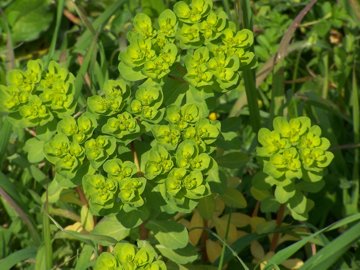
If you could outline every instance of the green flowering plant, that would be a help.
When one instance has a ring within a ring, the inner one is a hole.
[[[73,114],[75,109],[76,103],[74,99],[75,92],[74,85],[74,76],[64,68],[59,66],[56,62],[51,61],[47,69],[44,69],[42,62],[39,60],[32,60],[27,63],[27,69],[24,71],[17,69],[11,70],[7,75],[7,85],[0,86],[0,97],[1,107],[5,112],[9,113],[9,119],[16,125],[22,127],[44,126],[55,118]]]
[[[148,270],[166,270],[167,268],[165,264],[157,254],[153,247],[146,241],[138,241],[138,246],[128,243],[124,242],[120,242],[116,244],[112,252],[103,252],[97,259],[93,270],[115,270],[119,269]]]
[[[255,197],[265,203],[269,201],[273,195],[278,203],[284,204],[288,207],[293,218],[300,220],[306,220],[310,210],[314,205],[313,201],[306,197],[307,192],[316,192],[324,185],[323,178],[326,168],[335,156],[328,150],[330,146],[329,140],[321,136],[321,130],[319,126],[315,125],[311,126],[311,120],[307,117],[299,117],[288,120],[284,117],[276,117],[273,121],[274,130],[270,130],[266,128],[261,128],[258,133],[258,140],[261,146],[257,147],[257,155],[263,162],[263,172],[254,177],[253,182],[252,192]],[[274,192],[272,195],[272,187],[275,187]],[[258,192],[264,190],[266,192]]]
[[[173,11],[168,9],[160,14],[157,22],[153,23],[148,15],[141,13],[135,16],[133,30],[128,34],[129,46],[124,52],[120,53],[120,72],[124,72],[130,80],[140,80],[146,78],[158,80],[171,73],[172,69],[179,65],[183,66],[187,70],[184,79],[194,88],[205,89],[209,92],[226,91],[235,86],[239,80],[239,69],[248,67],[253,63],[254,55],[249,49],[253,43],[253,33],[246,29],[237,32],[235,25],[229,21],[225,12],[220,9],[213,11],[213,1],[209,0],[193,1],[189,4],[179,0],[174,6]]]
[[[189,234],[185,226],[173,220],[175,215],[191,213],[203,201],[224,190],[225,183],[220,180],[219,168],[216,158],[216,141],[221,138],[221,123],[214,117],[209,117],[212,107],[207,104],[211,98],[218,98],[224,93],[235,89],[241,78],[241,71],[252,67],[254,55],[251,50],[253,35],[249,29],[238,30],[221,8],[214,8],[211,0],[194,0],[189,4],[179,0],[172,9],[164,9],[155,20],[144,13],[139,13],[135,16],[131,30],[127,34],[128,46],[119,53],[119,77],[115,79],[102,76],[95,78],[96,84],[91,86],[91,95],[86,95],[78,88],[83,74],[76,77],[65,67],[52,61],[48,65],[40,60],[29,61],[25,71],[16,69],[7,74],[7,86],[0,86],[0,96],[1,110],[5,112],[14,125],[28,129],[34,136],[27,141],[24,148],[32,165],[42,162],[51,172],[51,188],[57,191],[57,199],[74,190],[79,193],[82,205],[81,219],[84,228],[90,233],[96,220],[106,223],[110,219],[127,232],[121,240],[144,230],[148,230],[148,238],[163,255],[179,265],[193,262],[197,259],[196,250],[189,244]],[[138,242],[138,248],[129,243],[117,243],[112,253],[102,252],[94,264],[96,269],[166,269],[165,265],[156,254],[155,249],[145,242]],[[168,233],[169,239],[161,236]],[[174,86],[180,82],[182,87]]]

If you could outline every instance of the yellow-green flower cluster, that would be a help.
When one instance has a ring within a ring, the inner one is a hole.
[[[141,119],[150,122],[159,122],[163,115],[160,109],[163,99],[163,95],[162,90],[160,85],[151,80],[147,80],[137,88],[135,95],[135,98],[131,101],[130,108],[131,112],[141,117]]]
[[[216,140],[219,134],[219,122],[215,121],[213,122],[202,116],[201,111],[197,105],[192,104],[188,104],[181,107],[173,106],[168,106],[165,118],[169,125],[158,125],[154,127],[152,131],[156,141],[146,157],[146,162],[144,167],[145,177],[150,180],[156,181],[157,188],[168,205],[172,206],[172,210],[185,211],[191,211],[197,204],[198,200],[210,194],[209,175],[212,171],[217,169],[217,165],[214,159],[210,155],[213,150],[211,146]]]
[[[173,11],[168,9],[162,12],[157,21],[153,22],[147,15],[140,13],[135,17],[133,30],[128,34],[129,45],[125,51],[119,54],[121,62],[119,66],[120,72],[125,79],[133,81],[149,78],[156,80],[161,79],[169,73],[175,62],[186,67],[185,79],[190,85],[196,88],[205,88],[211,92],[228,90],[238,84],[240,69],[250,65],[253,61],[254,54],[249,50],[253,43],[253,33],[248,29],[237,30],[235,24],[229,21],[225,12],[221,9],[213,10],[213,0],[192,0],[190,4],[180,0],[173,6]]]
[[[193,0],[189,5],[182,1],[177,2],[174,7],[174,11],[178,18],[179,24],[176,37],[180,48],[187,51],[183,61],[187,71],[185,78],[191,85],[197,88],[210,87],[211,91],[217,91],[226,90],[236,85],[239,80],[239,70],[248,65],[253,61],[254,55],[249,49],[253,43],[253,33],[249,30],[245,29],[237,31],[235,25],[229,21],[225,12],[221,10],[213,10],[213,0]]]
[[[125,112],[120,113],[115,117],[108,118],[106,123],[102,127],[102,131],[103,133],[111,135],[117,138],[117,139],[125,144],[129,139],[132,140],[134,136],[138,136],[138,135],[140,131],[140,127],[136,119],[129,113],[125,111]]]
[[[160,79],[169,73],[171,67],[177,59],[178,50],[174,42],[177,25],[177,19],[173,11],[167,9],[160,14],[157,23],[153,23],[148,15],[141,13],[136,15],[133,22],[135,28],[128,35],[129,45],[126,50],[119,55],[122,62],[119,67],[121,74],[124,69],[132,70],[137,75],[133,78],[129,77],[125,79],[133,80],[144,79],[142,78]]]
[[[74,76],[66,69],[59,66],[56,62],[52,61],[46,70],[43,67],[41,60],[30,60],[27,65],[27,69],[24,71],[16,69],[10,71],[7,75],[7,86],[0,85],[0,107],[7,112],[13,121],[21,127],[27,127],[42,126],[48,123],[55,117],[61,118],[70,115],[74,112],[76,105],[74,98],[75,91],[74,86]]]
[[[103,87],[102,95],[94,95],[88,98],[87,99],[87,103],[90,111],[102,115],[113,115],[120,112],[124,107],[130,94],[130,89],[128,85],[124,81],[119,79],[120,80],[110,80],[106,81]]]
[[[288,121],[283,117],[276,117],[273,123],[274,131],[264,128],[260,129],[258,136],[259,141],[262,146],[257,148],[257,155],[264,158],[264,172],[276,179],[280,182],[287,179],[298,179],[303,178],[312,182],[321,180],[323,171],[330,163],[334,157],[332,153],[327,151],[330,146],[329,140],[321,136],[321,130],[319,126],[311,126],[310,118],[304,117],[300,117],[292,119]]]
[[[323,177],[325,168],[330,164],[334,156],[328,149],[331,146],[329,140],[321,136],[321,130],[319,126],[312,126],[309,117],[300,117],[294,118],[289,121],[284,117],[276,117],[273,122],[274,131],[265,128],[259,129],[258,139],[261,146],[257,148],[257,155],[262,158],[264,166],[263,171],[267,176],[261,182],[259,177],[254,181],[253,190],[253,194],[260,194],[256,190],[266,189],[266,186],[275,186],[274,194],[276,201],[282,204],[286,203],[293,217],[300,220],[305,220],[307,217],[307,212],[313,207],[313,202],[305,197],[305,192],[316,192],[321,186],[321,181]],[[266,199],[266,197],[257,199]]]
[[[85,193],[89,200],[90,208],[94,214],[102,215],[106,213],[117,212],[121,209],[125,211],[130,211],[143,205],[144,201],[141,195],[144,191],[146,183],[146,178],[136,176],[137,170],[135,164],[129,161],[125,161],[115,158],[113,159],[109,159],[102,165],[103,174],[99,167],[98,169],[98,173],[91,175],[87,175],[82,179]]]
[[[85,141],[89,139],[92,136],[93,132],[97,125],[96,121],[92,115],[88,113],[83,113],[78,119],[68,116],[60,121],[57,126],[57,132],[44,146],[44,152],[46,157],[55,167],[57,173],[70,180],[78,173],[78,170],[83,163],[86,155],[87,157],[86,148],[84,145]]]
[[[91,165],[96,169],[101,166],[116,149],[116,142],[114,137],[103,135],[99,135],[98,137],[89,139],[90,140],[86,141],[84,146],[87,159],[89,160]]]
[[[120,269],[143,270],[166,270],[167,268],[165,264],[157,254],[153,247],[149,243],[145,241],[138,241],[138,247],[129,243],[124,242],[116,244],[112,252],[104,252],[100,254],[95,263],[94,270],[116,270]]]

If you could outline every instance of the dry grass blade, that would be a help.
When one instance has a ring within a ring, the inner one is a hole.
[[[292,38],[297,28],[305,16],[311,9],[318,0],[311,0],[300,12],[296,17],[292,23],[287,30],[280,43],[279,48],[276,54],[267,61],[261,70],[257,73],[256,84],[257,87],[263,82],[279,61],[283,59],[288,53],[288,48],[290,44]]]
[[[354,14],[359,21],[360,19],[360,5],[359,1],[355,0],[348,0],[349,3],[352,9]]]

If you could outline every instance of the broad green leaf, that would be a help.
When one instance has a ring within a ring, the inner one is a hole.
[[[245,153],[241,152],[232,152],[216,158],[217,162],[218,162],[219,166],[228,168],[233,169],[239,169],[243,167],[249,160],[249,156]]]
[[[273,212],[277,212],[279,208],[280,205],[279,202],[276,201],[275,198],[271,197],[269,197],[267,198],[261,202],[261,208],[260,208],[262,212],[266,213]]]
[[[247,203],[244,196],[243,195],[239,190],[232,188],[227,188],[224,193],[224,194],[221,195],[224,200],[225,204],[230,207],[239,208],[245,208],[247,205]]]
[[[200,200],[198,205],[197,208],[201,216],[206,220],[207,220],[211,219],[214,213],[216,208],[214,195],[210,195],[201,199]]]
[[[122,225],[126,228],[134,228],[140,226],[149,216],[149,211],[146,207],[142,207],[129,212],[122,211],[121,209],[117,215],[117,218]]]
[[[41,161],[45,158],[45,155],[43,149],[44,145],[44,141],[40,141],[39,139],[35,138],[29,138],[31,139],[27,140],[23,149],[28,153],[28,158],[29,162],[33,163],[37,163]]]
[[[50,203],[54,203],[58,201],[60,197],[63,187],[59,185],[60,184],[56,181],[51,181],[46,192],[43,193],[42,197],[42,201],[45,202],[46,200]]]
[[[184,248],[188,244],[189,240],[188,232],[185,227],[181,224],[174,221],[165,221],[167,220],[162,221],[150,220],[146,225],[147,228],[151,230],[154,234],[155,238],[158,240],[161,245],[167,248],[174,249]]]
[[[93,234],[100,235],[104,235],[109,236],[117,240],[118,241],[122,240],[127,237],[130,233],[130,229],[123,226],[119,221],[116,216],[105,216],[104,218],[100,220],[100,222],[96,225],[94,229],[91,233]]]
[[[42,32],[48,29],[53,18],[53,14],[50,9],[50,1],[46,0],[29,0],[25,1],[21,0],[16,0],[5,10],[12,33],[12,38],[15,43],[23,41],[30,41],[36,39],[40,34]]]
[[[177,263],[180,264],[185,264],[190,263],[194,261],[198,258],[198,253],[195,247],[188,245],[184,248],[180,249],[175,249],[168,248],[162,245],[156,245],[156,247],[164,257],[166,257],[172,261]]]

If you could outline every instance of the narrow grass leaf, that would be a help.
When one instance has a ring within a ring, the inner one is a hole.
[[[124,4],[125,0],[118,0],[120,1],[116,1],[111,5],[93,22],[92,27],[97,32],[101,31],[101,29],[114,13]],[[75,45],[75,50],[78,52],[83,53],[90,46],[91,42],[91,37],[93,34],[89,28],[81,35],[81,36],[78,40]]]
[[[41,241],[40,242],[40,237],[38,232],[32,221],[28,215],[16,202],[13,198],[6,193],[4,189],[0,187],[0,195],[15,211],[22,220],[27,226],[32,237],[34,241],[35,245],[39,245]]]
[[[25,260],[31,259],[36,257],[36,248],[34,247],[28,247],[14,252],[8,256],[2,259],[0,259],[0,265],[2,270],[6,270],[10,269],[16,265],[17,264]]]
[[[279,251],[269,260],[267,269],[271,269],[271,265],[278,265],[280,264],[289,258],[299,250],[307,243],[311,240],[324,232],[334,230],[340,227],[344,226],[353,222],[360,219],[360,214],[356,214],[351,216],[350,216],[336,222],[318,231],[287,247]]]
[[[303,270],[328,269],[335,264],[335,263],[350,247],[350,246],[360,238],[360,223],[353,226],[323,248],[317,253],[308,260],[304,264],[301,269]]]
[[[56,46],[57,41],[61,23],[61,20],[63,16],[64,2],[66,1],[62,0],[59,0],[55,2],[57,2],[57,6],[56,19],[55,28],[53,33],[51,42],[48,55],[46,58],[45,62],[45,66],[47,66],[50,61],[53,57],[55,52]]]

